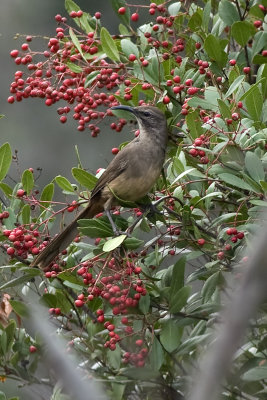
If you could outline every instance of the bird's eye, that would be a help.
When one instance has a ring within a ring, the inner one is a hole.
[[[144,112],[144,116],[149,117],[152,115],[148,112]]]

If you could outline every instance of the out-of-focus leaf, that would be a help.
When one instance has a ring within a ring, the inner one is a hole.
[[[19,315],[21,318],[29,316],[29,312],[26,306],[26,305],[19,301],[14,300],[10,300],[10,303],[15,313]]]
[[[23,224],[28,224],[30,223],[30,219],[31,211],[30,206],[29,204],[25,204],[22,209],[21,215]]]
[[[267,366],[263,365],[264,366],[259,366],[251,369],[246,372],[242,375],[242,379],[246,381],[254,381],[263,380],[267,379]]]
[[[175,320],[170,319],[166,321],[164,321],[160,334],[160,340],[164,348],[169,352],[176,350],[179,345],[181,341],[183,330],[182,328],[177,325]]]
[[[187,301],[191,293],[192,288],[190,287],[192,286],[184,286],[170,297],[170,312],[172,313],[176,313],[180,311],[187,303]]]
[[[9,169],[10,165],[12,161],[12,152],[9,143],[4,143],[0,148],[0,181],[4,179]]]
[[[262,162],[261,161],[254,152],[247,152],[245,158],[245,166],[247,171],[251,178],[255,180],[257,182],[263,181],[265,178],[265,174]]]
[[[164,356],[164,352],[161,344],[155,335],[153,338],[153,342],[152,347],[149,358],[150,362],[150,366],[152,370],[154,370],[158,371],[160,368],[163,362]]]

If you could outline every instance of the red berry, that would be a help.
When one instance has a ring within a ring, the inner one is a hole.
[[[236,60],[235,59],[231,59],[229,62],[230,65],[232,66],[236,65]]]
[[[36,346],[31,345],[29,348],[30,353],[35,353],[37,350]]]
[[[164,95],[163,102],[165,104],[169,104],[170,102],[170,98],[166,95],[165,97]]]
[[[245,67],[244,66],[243,71],[245,74],[249,74],[251,69],[249,68],[251,67]]]
[[[244,233],[242,232],[238,232],[236,235],[237,238],[239,239],[243,239],[244,237]]]
[[[194,149],[190,149],[189,152],[189,154],[194,157],[196,157],[198,154],[198,150],[197,150],[193,148]]]
[[[126,12],[126,8],[125,7],[121,7],[118,9],[118,12],[120,15],[124,15]]]
[[[75,11],[71,11],[69,15],[71,18],[76,18],[77,17],[77,13]]]
[[[254,25],[257,29],[258,28],[262,26],[262,21],[261,20],[258,20],[254,21]]]
[[[96,19],[100,19],[101,17],[101,13],[100,12],[96,12],[94,16],[95,16]]]
[[[24,43],[21,45],[21,49],[24,51],[27,51],[29,47],[28,43]]]
[[[237,105],[239,109],[240,108],[243,108],[243,104],[240,100]]]
[[[205,239],[201,238],[199,239],[198,239],[197,243],[201,246],[203,246],[205,243]]]
[[[13,50],[10,52],[10,56],[14,58],[16,58],[18,56],[19,52],[18,50]]]
[[[132,62],[136,60],[136,55],[134,54],[130,54],[128,58],[130,62],[131,61]]]
[[[76,299],[78,300],[74,300],[76,301],[74,302],[76,307],[82,307],[84,303],[82,300]]]
[[[16,250],[12,247],[8,247],[7,250],[7,254],[11,256],[14,255],[15,251]]]
[[[239,119],[240,117],[241,116],[237,113],[233,113],[232,115],[232,119],[235,121]]]
[[[201,43],[200,42],[196,42],[195,44],[195,48],[198,49],[202,48],[201,47]]]
[[[113,152],[111,153],[115,155],[119,152],[119,148],[112,148],[111,152]]]
[[[131,15],[131,19],[133,22],[137,22],[139,18],[139,14],[138,13],[134,13]]]
[[[192,79],[188,79],[185,81],[185,85],[188,86],[192,86],[193,82],[193,80]]]
[[[76,14],[78,18],[82,17],[83,13],[83,11],[82,10],[78,10],[76,13]]]
[[[180,83],[181,79],[180,76],[177,75],[173,77],[173,81],[176,83]]]
[[[196,87],[190,87],[187,91],[187,92],[189,95],[193,95],[197,93],[199,89]]]
[[[267,50],[263,50],[261,54],[262,54],[263,57],[267,57]]]
[[[19,197],[23,197],[25,195],[25,191],[23,189],[19,189],[16,194],[18,198]]]
[[[137,339],[139,340],[136,340],[135,344],[139,347],[141,347],[143,344],[143,340],[141,339]]]
[[[224,259],[225,256],[223,251],[220,251],[219,253],[218,251],[217,258],[220,260]]]
[[[13,96],[9,96],[7,100],[9,104],[10,104],[14,103],[15,99]]]

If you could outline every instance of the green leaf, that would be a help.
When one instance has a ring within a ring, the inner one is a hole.
[[[4,193],[5,195],[9,197],[10,196],[11,196],[13,191],[11,187],[5,183],[4,182],[0,182],[0,188]]]
[[[267,38],[267,32],[264,31],[260,31],[255,34],[252,46],[252,57],[253,57],[259,53],[265,46],[266,48]]]
[[[218,284],[220,283],[222,276],[221,277],[221,272],[218,271],[209,277],[205,282],[201,291],[202,301],[204,303],[209,301],[213,294]]]
[[[84,60],[86,61],[86,59],[84,57],[79,40],[71,27],[69,29],[69,34],[72,41],[75,46],[78,50]]]
[[[259,121],[261,117],[263,104],[263,100],[262,95],[258,87],[259,86],[254,86],[253,90],[246,96],[245,101],[247,110],[250,115],[255,121]]]
[[[113,234],[110,224],[100,220],[101,219],[83,219],[78,221],[79,229],[80,232],[84,235],[88,236],[92,238],[98,238],[96,237],[104,238],[112,236]]]
[[[235,187],[250,191],[253,191],[253,188],[237,176],[229,174],[230,173],[221,173],[223,174],[219,174],[219,178],[221,179],[228,184],[229,184]]]
[[[144,244],[144,241],[136,238],[134,237],[130,237],[132,238],[126,238],[124,242],[124,245],[127,249],[132,250],[136,249],[140,247]]]
[[[15,313],[19,315],[21,317],[27,317],[29,316],[29,312],[26,306],[26,305],[19,301],[13,300],[11,300],[9,301]]]
[[[219,6],[218,10],[220,18],[223,20],[226,25],[230,26],[234,24],[234,22],[239,21],[240,19],[236,6],[228,0],[222,0],[219,2]]]
[[[89,14],[84,12],[81,18],[74,18],[75,23],[77,24],[79,28],[82,27],[85,33],[88,33],[94,31],[94,29],[90,26],[88,21],[90,17],[90,15]],[[76,4],[73,0],[65,0],[65,8],[70,15],[71,10],[72,11],[78,11],[82,8],[80,6]]]
[[[173,267],[172,273],[172,277],[170,291],[170,300],[184,285],[184,276],[185,270],[186,258],[185,257],[181,257],[175,264]]]
[[[127,39],[122,39],[120,43],[121,43],[121,47],[123,52],[127,57],[131,54],[135,54],[137,58],[138,56],[139,58],[139,52],[138,48],[131,40]]]
[[[208,101],[204,99],[200,98],[194,96],[194,97],[189,100],[188,100],[187,104],[191,106],[189,107],[193,107],[197,108],[200,107],[209,110],[214,110],[214,111],[218,110],[218,109],[217,105],[213,104]]]
[[[10,287],[14,287],[26,282],[30,282],[34,277],[35,276],[40,275],[40,271],[36,269],[34,269],[35,273],[26,274],[17,278],[15,278],[7,282],[0,286],[0,290],[2,290]]]
[[[177,16],[181,7],[181,2],[174,2],[176,3],[172,3],[168,8],[168,12],[170,16]]]
[[[246,45],[248,41],[254,34],[256,30],[254,26],[250,23],[247,21],[238,21],[233,24],[231,28],[231,33],[237,43],[239,43],[242,47]]]
[[[144,296],[141,296],[140,301],[139,299],[138,307],[139,309],[144,315],[148,313],[150,306],[150,297],[148,293]]]
[[[123,242],[126,239],[127,235],[121,235],[114,238],[110,239],[104,243],[103,250],[105,252],[109,252],[120,246]]]
[[[198,335],[192,338],[190,338],[182,342],[181,346],[178,348],[177,355],[189,354],[192,351],[198,346],[206,341],[212,335],[209,333],[207,334]]]
[[[7,340],[7,351],[10,351],[13,345],[15,338],[16,326],[16,322],[14,320],[10,320],[9,324],[8,325],[5,329]],[[11,304],[11,301],[10,302]]]
[[[245,381],[256,381],[260,380],[267,379],[267,366],[263,365],[264,366],[258,366],[249,370],[242,375],[242,379]]]
[[[114,41],[106,28],[102,27],[100,33],[100,38],[103,50],[109,58],[113,61],[120,61],[120,57],[119,54],[117,47]]]
[[[130,10],[128,6],[126,4],[125,0],[111,0],[112,7],[120,19],[125,25],[129,25],[130,23]],[[122,7],[125,7],[126,11],[126,13],[122,15],[118,13],[118,9]]]
[[[29,224],[30,222],[31,211],[30,206],[29,204],[25,204],[22,209],[21,213],[22,219],[23,224]]]
[[[160,339],[161,343],[165,349],[169,352],[172,352],[177,349],[179,345],[181,342],[182,335],[183,333],[183,329],[177,325],[176,321],[172,319],[163,322],[163,325],[160,334]]]
[[[116,348],[114,351],[108,350],[107,352],[107,356],[108,362],[111,368],[116,369],[114,370],[119,370],[121,362],[121,350],[120,346],[116,346]]]
[[[31,172],[28,169],[24,171],[22,175],[22,183],[23,187],[27,194],[29,194],[33,188],[34,186],[34,182],[33,173]]]
[[[0,400],[7,400],[6,396],[1,390],[0,393]]]
[[[184,286],[170,297],[170,313],[176,313],[180,311],[187,303],[187,301],[191,293],[192,288],[190,287],[192,286]]]
[[[233,92],[239,88],[241,84],[244,80],[245,79],[245,75],[240,75],[242,76],[238,76],[230,86],[228,90],[225,95],[226,98],[230,96]]]
[[[202,25],[206,33],[207,32],[208,32],[209,25],[211,13],[211,0],[208,0],[204,8],[203,13],[203,20]]]
[[[44,207],[44,208],[48,208],[53,197],[54,193],[54,185],[55,184],[51,183],[47,185],[46,185],[43,190],[41,195],[40,202]]]
[[[59,174],[56,178],[55,176],[55,180],[59,187],[65,191],[70,192],[74,192],[73,186],[71,184],[68,180],[68,179],[60,175]]]
[[[77,73],[81,73],[83,71],[82,67],[81,67],[78,65],[74,63],[69,61],[68,63],[67,61],[67,65],[69,69],[73,72]]]
[[[12,152],[9,143],[4,143],[0,148],[0,181],[4,179],[9,169],[10,165],[12,161]]]
[[[99,72],[97,69],[96,71],[92,71],[86,78],[84,86],[86,88],[91,85],[92,82],[94,82],[97,76],[98,74],[99,76]]]
[[[78,183],[87,188],[90,190],[92,190],[98,180],[95,176],[84,170],[80,168],[75,167],[73,168],[72,169],[72,174]]]
[[[201,135],[203,131],[199,117],[197,111],[193,111],[195,112],[190,112],[186,117],[186,123],[190,133],[190,136],[193,138],[191,139],[195,139]]]
[[[153,338],[153,342],[151,350],[149,357],[150,362],[150,366],[152,370],[159,371],[160,368],[163,362],[164,354],[164,352],[161,344],[155,335]]]
[[[220,99],[217,99],[218,104],[220,109],[220,112],[223,118],[231,118],[231,116],[232,114],[230,109],[226,103],[226,102]]]
[[[253,179],[257,182],[264,181],[265,177],[265,174],[262,162],[261,161],[254,152],[247,152],[245,158],[245,166],[248,173],[252,179]]]
[[[211,34],[209,34],[205,40],[204,43],[204,48],[209,56],[211,60],[213,60],[221,67],[225,65],[227,56],[221,48],[221,46],[219,38]]]

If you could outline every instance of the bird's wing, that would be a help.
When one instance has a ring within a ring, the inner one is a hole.
[[[128,164],[128,160],[122,155],[123,151],[120,151],[116,156],[111,162],[106,169],[99,179],[91,194],[91,198],[92,198],[98,193],[108,184],[120,175],[126,169]],[[126,146],[129,147],[129,145]]]

